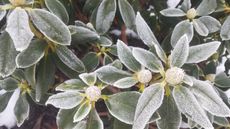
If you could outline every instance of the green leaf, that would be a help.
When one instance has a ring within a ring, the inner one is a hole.
[[[151,52],[141,48],[133,48],[133,49],[132,53],[135,59],[144,66],[154,72],[160,72],[161,69],[162,71],[163,67],[161,61]]]
[[[181,121],[181,114],[172,96],[170,95],[169,97],[165,96],[162,104],[158,111],[158,112],[161,117],[162,118],[157,121],[157,127],[160,129],[179,129]]]
[[[72,37],[72,41],[76,42],[77,44],[81,44],[93,42],[99,39],[100,37],[96,32],[92,30],[87,27],[83,26],[76,26],[70,25],[69,28],[71,31]]]
[[[116,119],[115,119],[113,123],[113,129],[132,129],[132,125],[129,125],[122,122]]]
[[[85,121],[81,121],[77,123],[77,125],[72,129],[86,129],[87,125],[87,122]]]
[[[78,58],[73,52],[66,47],[64,46],[59,46],[58,45],[57,50],[56,52],[61,61],[68,66],[68,67],[77,72],[83,72],[85,71],[85,67],[82,61],[79,59]]]
[[[87,125],[86,129],[104,129],[104,127],[103,123],[98,114],[95,108],[93,109],[92,109],[89,115],[88,122],[87,120]]]
[[[176,8],[169,8],[165,9],[159,12],[163,15],[169,17],[181,17],[186,15],[186,14],[183,10]]]
[[[74,90],[79,91],[83,91],[86,86],[87,88],[87,85],[85,83],[78,79],[71,79],[69,80],[68,80],[62,83],[56,87],[56,90],[61,91],[73,91]]]
[[[51,104],[57,108],[65,109],[69,109],[73,108],[77,106],[83,101],[84,97],[77,91],[68,91],[64,92],[52,95],[53,96],[50,96],[46,103],[46,105]]]
[[[91,14],[93,11],[94,10],[96,9],[94,8],[97,8],[99,4],[100,4],[102,0],[86,0],[86,1],[83,8],[83,12]]]
[[[96,42],[99,42],[100,46],[108,47],[112,45],[113,44],[112,39],[111,39],[108,37],[104,36],[100,36],[100,39]]]
[[[36,65],[34,65],[30,67],[24,70],[26,71],[24,72],[26,80],[27,80],[29,85],[34,89],[35,89],[36,79]]]
[[[11,92],[7,92],[5,93],[0,95],[0,104],[1,102],[0,108],[0,112],[3,112],[7,106],[13,93]]]
[[[144,129],[149,120],[156,110],[161,106],[164,96],[164,88],[161,84],[157,83],[158,84],[154,84],[146,88],[142,94],[141,95],[138,101],[135,113],[133,128],[131,129]]]
[[[92,105],[90,103],[86,102],[82,104],[81,105],[78,109],[73,118],[74,119],[73,122],[78,122],[84,119],[90,112],[92,108]]]
[[[183,82],[188,85],[191,86],[193,86],[193,82],[192,78],[194,78],[188,75],[186,73],[183,79]]]
[[[192,88],[193,93],[195,94],[197,98],[200,103],[201,106],[206,110],[212,114],[216,116],[225,117],[229,117],[230,115],[230,110],[227,106],[219,96],[215,90],[212,85],[211,85],[207,82],[196,80],[195,79],[193,80],[194,84]]]
[[[83,80],[84,84],[85,83],[89,86],[94,86],[97,80],[97,78],[96,73],[92,72],[93,73],[83,73],[78,76]]]
[[[226,88],[230,87],[230,77],[225,74],[227,73],[223,72],[220,72],[222,73],[217,74],[215,78],[215,85],[219,87]]]
[[[67,109],[69,110],[64,109],[60,109],[57,115],[57,122],[58,128],[63,129],[71,129],[75,127],[76,125],[76,123],[73,123],[73,120],[74,112],[76,112],[77,108],[72,108],[74,109]]]
[[[36,87],[35,85],[36,89],[36,101],[40,102],[48,90],[50,86],[52,86],[54,82],[55,72],[56,69],[51,58],[51,55],[46,56],[48,57],[42,59],[38,66],[37,70]]]
[[[194,19],[193,21],[193,25],[197,33],[202,36],[208,36],[209,32],[208,28],[205,26],[205,24],[198,19]]]
[[[70,32],[68,28],[58,17],[51,13],[45,10],[41,9],[33,9],[29,11],[29,12],[31,19],[36,27],[37,27],[42,34],[51,41],[58,44],[63,45],[70,45],[71,41],[71,36]]]
[[[188,42],[192,42],[191,41],[193,37],[194,33],[192,22],[191,24],[188,20],[183,20],[185,21],[182,21],[176,25],[172,33],[171,40],[171,45],[174,47],[178,41],[182,36],[186,34],[188,38]]]
[[[67,11],[63,4],[58,0],[45,0],[46,7],[50,10],[48,11],[50,11],[57,16],[65,23],[67,24],[69,21],[69,16]]]
[[[218,125],[220,125],[225,127],[229,127],[230,125],[228,119],[224,117],[220,117],[214,116],[214,123]]]
[[[47,46],[45,42],[40,40],[35,40],[31,42],[28,48],[17,55],[16,59],[16,63],[17,67],[22,68],[26,68],[38,63],[44,55],[45,54],[45,50],[46,46]]]
[[[4,18],[6,14],[6,10],[1,10],[0,13],[0,21]]]
[[[133,57],[131,49],[126,45],[125,44],[125,43],[120,40],[118,40],[117,43],[117,49],[118,57],[123,64],[130,70],[134,72],[137,72],[141,70],[141,64]]]
[[[181,9],[185,12],[186,12],[190,9],[192,5],[191,4],[191,0],[184,0],[182,4],[181,5]]]
[[[211,33],[215,32],[219,30],[220,30],[221,26],[220,22],[216,19],[210,16],[203,16],[199,18],[198,18],[207,28],[210,34]]]
[[[8,32],[14,43],[14,45],[17,51],[22,51],[26,49],[29,45],[34,35],[31,31],[30,29],[29,22],[29,17],[24,9],[18,7],[12,11],[8,17],[6,29],[7,33]]]
[[[186,61],[188,57],[189,53],[189,43],[187,35],[183,35],[178,41],[175,46],[175,47],[172,52],[171,55],[170,59],[170,63],[171,67],[182,67],[183,65]]]
[[[228,16],[224,22],[221,28],[220,35],[223,41],[224,40],[230,40],[230,30],[229,32],[230,28],[230,25],[229,27],[230,21],[230,16]]]
[[[98,58],[97,53],[93,52],[91,52],[87,53],[82,59],[83,64],[84,62],[85,67],[88,72],[95,70],[99,64],[99,56]]]
[[[138,83],[138,80],[133,77],[127,77],[120,79],[116,81],[113,85],[116,87],[121,88],[129,88],[133,86],[137,83]]]
[[[208,128],[213,129],[213,127],[208,118],[206,114],[198,102],[195,97],[189,89],[185,87],[181,86],[173,89],[173,96],[177,106],[180,111],[181,112],[193,121],[194,121],[198,124],[205,128]]]
[[[113,85],[115,82],[123,78],[127,77],[131,77],[132,75],[129,73],[122,70],[115,68],[117,67],[111,66],[107,65],[109,66],[104,66],[100,68],[97,70],[96,71],[98,78],[103,82],[107,84]]]
[[[215,11],[216,7],[217,7],[217,3],[216,0],[203,0],[197,8],[196,10],[198,15],[200,16],[204,16],[209,14]]]
[[[0,80],[0,88],[5,90],[9,92],[13,91],[18,88],[18,84],[21,83],[19,81],[11,77],[7,78],[3,79],[5,80]]]
[[[135,111],[138,100],[141,94],[135,91],[130,91],[132,92],[123,92],[112,95],[111,94],[106,102],[105,100],[106,104],[106,105],[110,113],[110,114],[120,121],[125,123],[128,124],[133,124]]]
[[[102,34],[106,33],[109,29],[114,19],[116,11],[116,0],[103,0],[99,6],[98,9],[96,17],[96,30],[101,34]]]
[[[221,43],[217,41],[212,41],[214,42],[211,42],[199,45],[193,46],[189,48],[189,55],[187,60],[186,63],[198,63],[206,60],[216,52],[219,47]]]
[[[19,97],[14,108],[14,113],[16,117],[17,121],[17,126],[18,126],[20,127],[29,116],[29,113],[30,109],[29,104],[26,98],[26,95],[23,95]]]
[[[152,32],[148,25],[140,14],[139,11],[136,16],[136,27],[138,35],[145,44],[152,49],[155,49],[157,53],[157,54],[163,62],[166,62],[167,58],[163,50],[160,45],[155,36]]]
[[[127,28],[131,29],[135,29],[135,13],[133,8],[129,3],[127,0],[118,0],[118,2],[120,13],[125,24]]]
[[[15,71],[16,67],[16,65],[15,60],[17,52],[16,51],[12,40],[7,32],[5,32],[0,35],[0,47],[1,45],[0,50],[0,76],[4,78],[5,77],[9,76],[10,75]]]
[[[52,59],[53,58],[56,65],[59,70],[68,77],[71,78],[77,78],[79,74],[80,73],[78,73],[70,68],[60,60],[58,56],[56,55],[57,54],[53,55]]]

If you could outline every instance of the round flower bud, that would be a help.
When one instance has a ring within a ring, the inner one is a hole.
[[[96,100],[100,99],[101,95],[101,90],[96,86],[91,86],[87,88],[85,92],[87,97],[90,101],[98,101]]]
[[[197,13],[195,9],[193,8],[192,8],[188,10],[186,15],[188,19],[194,19],[197,15]]]
[[[139,82],[143,83],[147,83],[151,81],[152,77],[152,73],[148,70],[145,69],[140,71],[137,73],[137,78]]]
[[[175,67],[168,69],[165,74],[165,79],[167,83],[171,85],[175,85],[179,84],[183,81],[185,74],[183,70],[180,68]]]
[[[15,6],[18,6],[23,5],[27,2],[24,0],[10,0],[10,3]]]

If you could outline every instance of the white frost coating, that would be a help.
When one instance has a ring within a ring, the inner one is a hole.
[[[8,17],[6,31],[8,32],[12,39],[14,43],[15,47],[17,51],[22,51],[26,49],[29,45],[34,35],[31,31],[30,29],[29,22],[29,18],[25,10],[20,8],[20,7],[15,8],[12,12]]]
[[[87,97],[90,101],[95,101],[96,102],[99,98],[100,100],[101,94],[101,90],[96,86],[91,86],[87,88],[85,92]]]
[[[173,68],[168,69],[165,74],[165,78],[166,82],[170,84],[170,85],[174,85],[174,86],[178,84],[182,83],[183,80],[185,75],[184,70],[180,69],[182,68],[173,67]]]
[[[197,11],[193,8],[192,8],[188,10],[186,15],[188,19],[194,19],[197,15]]]
[[[19,97],[20,91],[18,88],[16,91],[15,89],[15,91],[11,97],[7,106],[5,110],[1,113],[0,114],[0,126],[5,126],[9,129],[9,128],[13,128],[16,124],[16,116],[14,114],[14,108],[17,101]]]
[[[142,70],[137,73],[137,77],[138,81],[142,83],[146,83],[150,82],[152,78],[152,73],[148,70],[144,69]]]
[[[181,0],[168,0],[167,2],[168,8],[174,8],[178,5]]]
[[[136,108],[134,122],[132,129],[144,129],[149,120],[155,111],[161,106],[164,96],[164,89],[161,84],[157,83],[158,84],[154,84],[146,88],[145,89],[138,101],[137,107]]]
[[[223,117],[229,117],[230,115],[230,111],[226,104],[223,101],[219,96],[213,87],[207,82],[196,80],[194,78],[194,84],[192,89],[193,92],[196,96],[199,101],[201,106],[206,110],[212,114],[216,116]]]
[[[206,114],[197,101],[195,97],[189,89],[185,87],[182,86],[178,88],[180,89],[174,88],[173,92],[173,96],[178,107],[181,112],[182,113],[189,117],[192,121],[194,121],[198,124],[202,126],[203,128],[208,129],[214,129]]]

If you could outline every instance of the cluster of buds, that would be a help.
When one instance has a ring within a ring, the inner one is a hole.
[[[137,73],[137,77],[138,81],[142,83],[146,83],[150,82],[152,78],[152,74],[151,71],[144,69],[142,70]]]
[[[197,13],[195,9],[193,8],[192,8],[188,10],[186,15],[188,19],[192,20],[193,19],[197,16]]]
[[[101,89],[99,87],[95,86],[91,86],[86,89],[85,93],[87,97],[87,99],[89,99],[91,101],[95,102],[99,99],[101,98]]]
[[[183,71],[181,68],[175,67],[171,67],[173,68],[168,69],[165,74],[165,79],[167,83],[174,86],[179,84],[182,83],[185,75],[184,69]]]

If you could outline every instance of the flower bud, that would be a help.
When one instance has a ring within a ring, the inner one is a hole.
[[[140,71],[137,73],[137,78],[139,82],[143,83],[147,83],[151,81],[152,77],[152,73],[148,70],[145,69]]]
[[[100,99],[101,95],[101,90],[96,86],[91,86],[87,88],[85,92],[87,97],[90,101],[98,101],[96,100]]]
[[[172,85],[176,85],[182,83],[183,80],[185,75],[184,71],[180,68],[174,67],[169,69],[168,69],[165,74],[165,79],[168,84]]]
[[[192,8],[188,10],[186,15],[188,19],[192,20],[193,19],[197,16],[197,13],[195,9],[193,8]]]
[[[10,3],[15,6],[18,6],[23,5],[27,2],[24,0],[10,0]]]

